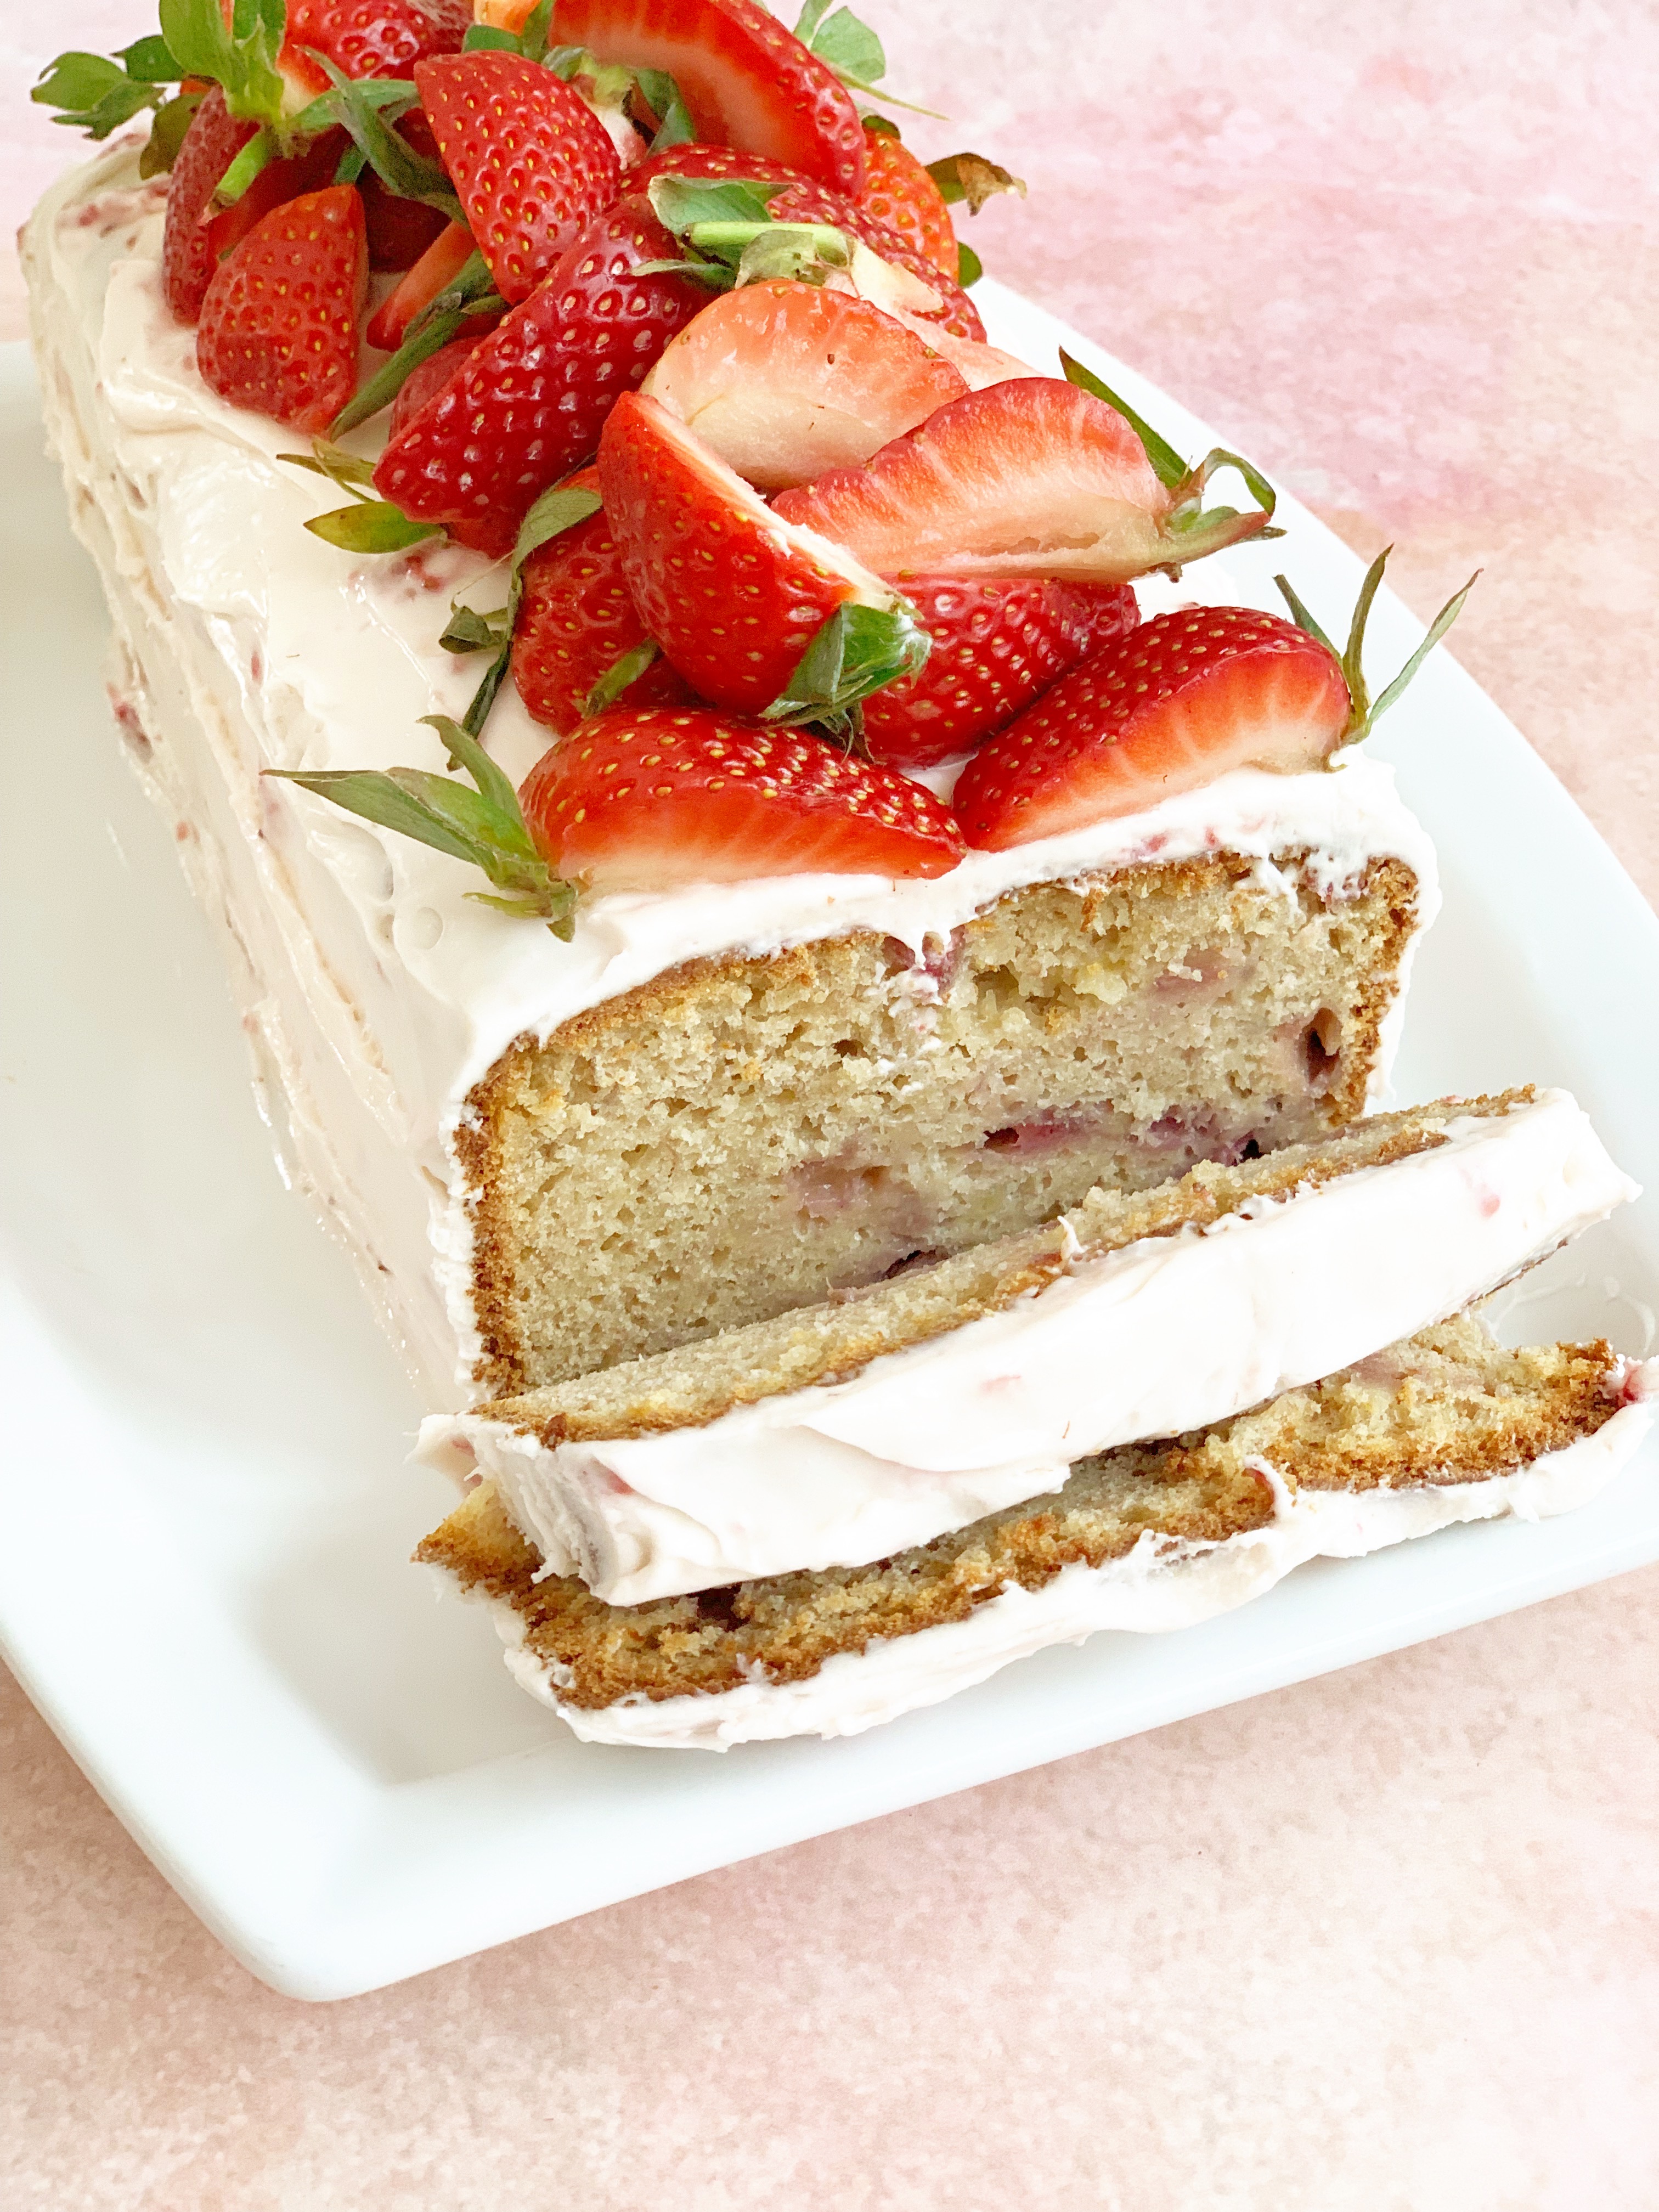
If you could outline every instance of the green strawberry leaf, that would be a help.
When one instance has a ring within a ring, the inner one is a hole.
[[[1439,610],[1417,650],[1372,702],[1364,669],[1364,642],[1369,617],[1393,547],[1385,547],[1367,569],[1358,596],[1346,643],[1340,655],[1282,574],[1273,579],[1296,623],[1340,659],[1351,702],[1351,716],[1344,743],[1356,743],[1368,736],[1378,720],[1401,696],[1428,657],[1453,625],[1481,571],[1478,570]]]
[[[649,154],[656,155],[675,145],[696,142],[696,131],[676,79],[667,72],[642,68],[635,74],[638,90],[654,126],[650,134]]]
[[[474,251],[451,283],[412,319],[401,346],[380,366],[330,426],[334,437],[343,436],[391,404],[415,368],[463,332],[468,322],[475,317],[503,310],[505,304],[495,289],[493,278],[481,254]]]
[[[958,283],[964,290],[969,289],[983,276],[983,266],[981,258],[975,250],[964,241],[957,241]]]
[[[57,124],[81,131],[99,142],[138,113],[161,105],[161,88],[148,79],[136,79],[118,61],[79,51],[63,53],[48,64],[29,94],[32,101],[64,111],[51,118]]]
[[[153,34],[141,38],[116,53],[115,58],[121,64],[127,76],[136,81],[162,86],[179,83],[185,73],[164,38]]]
[[[398,116],[417,102],[415,85],[394,80],[351,80],[320,52],[307,50],[330,78],[331,89],[309,104],[301,120],[319,117],[344,127],[391,194],[435,208],[456,222],[465,220],[450,178],[441,165],[416,153],[392,125]]]
[[[504,607],[490,616],[462,603],[452,603],[451,618],[438,641],[441,647],[457,657],[487,649],[499,652],[507,639],[503,626],[507,611]]]
[[[884,77],[888,64],[878,36],[843,5],[831,14],[822,0],[807,0],[795,29],[795,36],[839,76],[868,88]]]
[[[859,726],[855,710],[862,701],[886,685],[917,672],[927,663],[932,640],[916,623],[913,607],[897,597],[889,608],[878,608],[843,602],[820,626],[793,672],[786,690],[760,715],[763,722],[791,724],[821,723],[842,732]]]
[[[583,708],[584,718],[590,718],[609,708],[659,657],[660,649],[653,640],[647,638],[619,656],[589,693]]]
[[[239,151],[215,188],[212,198],[215,207],[227,208],[237,203],[277,152],[277,143],[274,132],[263,125]]]
[[[176,161],[182,143],[204,95],[185,93],[165,101],[155,112],[149,137],[139,155],[139,175],[144,179],[169,172]]]
[[[511,781],[474,737],[446,715],[422,718],[441,738],[451,766],[472,777],[472,785],[428,770],[395,768],[388,771],[264,771],[272,777],[294,782],[349,811],[482,870],[497,894],[474,892],[467,895],[507,914],[544,920],[554,934],[568,941],[573,933],[576,888],[556,876],[533,844]]]
[[[1024,181],[1000,166],[972,152],[962,152],[926,165],[946,204],[966,203],[970,215],[977,214],[992,197],[1008,191],[1024,198],[1027,188]]]
[[[668,174],[654,177],[646,189],[653,209],[664,227],[677,236],[684,236],[693,228],[716,223],[763,224],[769,220],[768,203],[783,189],[782,185],[732,178],[718,179],[684,179]]]
[[[230,24],[227,25],[218,0],[159,0],[161,38],[186,76],[211,78],[221,85],[231,114],[285,131],[286,82],[276,64],[287,27],[284,0],[234,0]]]
[[[361,554],[380,554],[405,550],[427,539],[445,535],[442,526],[416,521],[392,502],[376,501],[362,501],[308,520],[304,527],[343,550]]]
[[[1189,471],[1183,459],[1127,404],[1103,381],[1061,348],[1059,357],[1066,380],[1110,406],[1129,423],[1142,444],[1153,471],[1166,489],[1172,489],[1185,481]]]

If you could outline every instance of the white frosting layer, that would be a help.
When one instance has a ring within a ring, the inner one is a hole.
[[[1534,1521],[1570,1510],[1591,1500],[1629,1459],[1650,1428],[1659,1360],[1625,1374],[1626,1403],[1595,1433],[1505,1476],[1441,1486],[1358,1492],[1291,1490],[1266,1462],[1260,1468],[1275,1488],[1276,1516],[1265,1528],[1212,1546],[1173,1542],[1146,1534],[1129,1554],[1097,1569],[1074,1564],[1036,1592],[1012,1584],[961,1620],[869,1644],[861,1652],[834,1655],[816,1674],[793,1684],[756,1680],[717,1694],[627,1701],[596,1711],[564,1703],[550,1669],[523,1644],[523,1621],[507,1604],[491,1601],[510,1673],[585,1741],[679,1749],[724,1750],[737,1743],[807,1735],[850,1736],[980,1683],[1009,1662],[1054,1645],[1080,1642],[1101,1629],[1158,1633],[1195,1625],[1257,1596],[1309,1559],[1356,1557],[1458,1523],[1510,1515]]]
[[[261,416],[219,402],[196,374],[193,333],[173,324],[158,289],[161,191],[137,185],[131,148],[118,143],[46,196],[25,235],[48,429],[69,476],[76,523],[101,564],[117,626],[118,681],[155,742],[148,773],[197,851],[198,884],[240,940],[244,998],[286,1097],[295,1161],[357,1250],[432,1404],[465,1402],[477,1347],[471,1297],[471,1233],[453,1139],[471,1088],[521,1034],[544,1036],[576,1013],[698,955],[754,954],[860,927],[921,947],[1017,886],[1229,848],[1261,860],[1307,848],[1321,889],[1336,898],[1377,855],[1401,856],[1419,875],[1422,924],[1437,904],[1432,850],[1380,763],[1353,754],[1333,773],[1281,778],[1244,770],[1136,816],[1003,854],[975,855],[939,882],[806,876],[586,900],[570,945],[468,900],[472,871],[288,786],[260,783],[260,768],[444,766],[440,742],[420,717],[462,712],[479,672],[437,646],[451,595],[479,586],[485,605],[501,595],[483,558],[451,547],[357,565],[301,528],[340,495],[276,458],[302,441]],[[520,777],[546,740],[507,688],[490,722],[489,744],[509,773]],[[1177,596],[1221,601],[1240,594],[1223,568],[1206,562]],[[1148,607],[1178,597],[1151,585]],[[1397,1013],[1375,1080],[1383,1083]]]
[[[793,1570],[860,1565],[922,1542],[1062,1484],[1071,1462],[1134,1440],[1196,1429],[1328,1375],[1462,1310],[1635,1194],[1569,1094],[1554,1091],[1501,1117],[1463,1116],[1449,1123],[1445,1144],[1387,1166],[1359,1170],[1279,1200],[1254,1201],[1208,1230],[1148,1238],[1075,1267],[1048,1286],[941,1337],[875,1359],[848,1381],[770,1396],[696,1428],[549,1448],[534,1434],[475,1413],[428,1420],[420,1455],[434,1464],[484,1469],[550,1572],[578,1575],[606,1601],[624,1605]]]

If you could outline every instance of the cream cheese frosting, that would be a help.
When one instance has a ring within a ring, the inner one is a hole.
[[[102,570],[116,628],[114,691],[151,787],[173,815],[198,889],[232,934],[247,1023],[283,1105],[293,1168],[347,1239],[429,1405],[465,1404],[479,1348],[472,1313],[469,1196],[454,1144],[472,1087],[515,1038],[547,1036],[574,1015],[699,955],[755,955],[854,929],[873,929],[916,949],[1021,886],[1228,849],[1255,859],[1273,882],[1276,856],[1308,851],[1315,882],[1334,900],[1380,855],[1402,858],[1418,875],[1419,927],[1438,904],[1432,848],[1380,763],[1352,748],[1330,772],[1285,777],[1242,770],[1137,815],[998,854],[976,854],[933,882],[805,875],[585,899],[571,944],[471,902],[471,871],[289,787],[260,781],[260,769],[444,765],[439,741],[420,717],[463,712],[477,673],[437,646],[452,596],[471,591],[498,601],[501,580],[481,557],[451,545],[356,564],[301,527],[339,495],[277,457],[303,441],[260,416],[220,402],[196,374],[193,332],[173,323],[159,289],[163,184],[140,185],[132,142],[118,142],[44,198],[24,237],[47,429],[70,483],[72,517]],[[547,742],[507,686],[489,725],[490,748],[516,780]],[[1175,586],[1148,584],[1146,606],[1250,596],[1213,561]],[[1397,999],[1373,1083],[1380,1091],[1398,1031]]]
[[[1455,1117],[1438,1147],[1243,1207],[1209,1228],[1138,1240],[941,1337],[877,1358],[849,1380],[769,1396],[693,1428],[550,1447],[528,1429],[477,1413],[431,1419],[422,1427],[420,1456],[464,1473],[475,1464],[495,1480],[510,1515],[553,1573],[578,1576],[603,1600],[628,1605],[781,1572],[861,1565],[936,1537],[1062,1484],[1072,1462],[1120,1444],[1197,1429],[1325,1376],[1462,1310],[1633,1196],[1638,1187],[1614,1165],[1571,1096],[1557,1090],[1501,1115]]]
[[[1144,1534],[1131,1553],[1096,1569],[1075,1563],[1036,1591],[1012,1583],[962,1620],[870,1643],[860,1651],[837,1654],[801,1681],[777,1683],[758,1679],[725,1692],[652,1701],[641,1697],[594,1711],[566,1702],[556,1672],[523,1642],[523,1620],[506,1601],[487,1599],[505,1645],[505,1662],[516,1680],[588,1742],[722,1751],[738,1743],[799,1735],[848,1736],[969,1689],[1012,1662],[1056,1644],[1079,1644],[1100,1629],[1164,1633],[1203,1622],[1260,1595],[1310,1559],[1352,1559],[1460,1523],[1508,1516],[1536,1522],[1587,1504],[1615,1477],[1648,1434],[1659,1389],[1659,1359],[1638,1366],[1622,1361],[1610,1380],[1627,1401],[1596,1432],[1500,1477],[1352,1492],[1292,1488],[1267,1461],[1255,1463],[1274,1488],[1275,1516],[1264,1528],[1206,1546]]]

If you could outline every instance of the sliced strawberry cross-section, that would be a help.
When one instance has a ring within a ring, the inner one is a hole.
[[[611,708],[544,753],[520,790],[520,806],[538,848],[556,870],[598,889],[665,890],[692,882],[726,882],[801,872],[933,878],[947,873],[962,859],[963,843],[949,808],[918,783],[847,755],[811,733],[748,726],[707,708]]]
[[[606,415],[617,398],[641,381],[669,340],[708,304],[708,293],[696,283],[671,275],[636,275],[639,264],[679,258],[676,244],[643,200],[629,198],[589,224],[536,293],[509,313],[438,397],[389,442],[374,471],[375,489],[409,515],[465,533],[465,542],[501,556],[512,550],[520,522],[539,494],[593,456]]]
[[[352,185],[336,185],[293,199],[266,215],[215,274],[204,300],[197,338],[197,362],[205,383],[222,398],[307,433],[324,431],[352,395],[356,386],[358,346],[357,322],[367,286],[367,244],[362,200]]]
[[[414,73],[422,106],[468,217],[469,225],[503,298],[514,304],[526,299],[586,224],[613,203],[619,189],[620,162],[611,140],[590,107],[553,70],[515,53],[487,50],[418,62]]]
[[[954,805],[969,845],[997,851],[1137,811],[1247,765],[1290,774],[1319,768],[1350,732],[1352,703],[1341,665],[1331,649],[1284,618],[1246,609],[1194,607],[1154,617],[1076,668],[970,759],[955,788]]]
[[[853,99],[835,73],[754,0],[557,0],[557,38],[585,47],[601,61],[665,71],[675,78],[700,140],[768,155],[841,191],[857,194],[865,176],[865,138]]]
[[[777,513],[840,543],[866,566],[892,578],[919,571],[981,577],[1041,576],[1117,584],[1183,557],[1164,528],[1173,502],[1130,424],[1112,407],[1059,379],[1032,378],[1000,383],[958,399],[878,453],[863,470],[832,471],[814,483],[780,495]]]
[[[634,393],[619,401],[606,422],[598,459],[604,501],[634,599],[647,631],[700,696],[738,714],[762,714],[782,699],[816,635],[843,605],[865,608],[912,633],[908,610],[896,592],[827,540],[781,521],[753,489],[657,400]]]
[[[670,343],[643,386],[739,475],[766,492],[806,482],[832,468],[860,465],[882,447],[968,389],[960,373],[915,334],[865,301],[799,282],[755,283],[717,298]]]

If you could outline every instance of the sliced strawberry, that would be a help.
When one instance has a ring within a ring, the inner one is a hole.
[[[349,143],[344,130],[334,129],[301,146],[294,155],[270,160],[232,205],[204,216],[210,253],[216,269],[273,209],[303,194],[321,191],[331,184],[339,160]]]
[[[927,571],[975,576],[1042,575],[1105,583],[1119,583],[1183,557],[1164,527],[1172,504],[1133,428],[1114,408],[1058,380],[1032,377],[969,393],[878,453],[863,471],[839,471],[778,497],[777,513],[843,544],[864,564],[889,577]]]
[[[985,333],[978,312],[953,275],[945,274],[924,252],[882,222],[860,200],[834,190],[781,162],[728,148],[687,143],[652,156],[629,172],[629,189],[643,191],[656,176],[672,175],[688,179],[740,179],[783,186],[769,202],[769,213],[779,222],[831,225],[847,233],[892,267],[907,272],[931,291],[938,305],[911,309],[959,338],[982,343]],[[886,308],[892,303],[878,295],[873,303]]]
[[[894,135],[872,130],[866,120],[866,177],[859,203],[875,221],[902,238],[954,284],[959,278],[958,241],[948,205],[927,168]]]
[[[1131,586],[1073,586],[1041,579],[989,581],[945,576],[908,578],[902,588],[933,647],[923,669],[879,690],[863,703],[865,734],[871,757],[907,769],[930,766],[969,750],[1004,726],[1082,659],[1134,625],[1139,612]]]
[[[672,275],[632,276],[640,262],[680,258],[678,245],[642,201],[627,198],[589,226],[535,294],[509,313],[444,392],[386,447],[374,476],[380,494],[416,518],[467,531],[466,541],[499,556],[511,550],[520,524],[539,493],[592,457],[607,414],[621,394],[637,386],[672,337],[708,303],[702,287]]]
[[[629,593],[612,533],[602,510],[537,548],[522,566],[520,609],[514,637],[511,672],[529,714],[562,733],[583,720],[589,696],[623,656],[646,641],[647,635]],[[620,693],[617,704],[630,707],[691,704],[695,696],[670,662],[659,656]],[[597,471],[588,471],[571,483],[598,489]]]
[[[414,73],[424,112],[468,216],[469,225],[503,298],[514,304],[526,299],[586,226],[614,201],[619,190],[620,162],[609,135],[580,96],[550,69],[506,51],[482,51],[417,63]]]
[[[414,318],[453,282],[475,249],[471,234],[463,223],[448,223],[444,228],[370,318],[365,333],[371,346],[392,352],[401,344]]]
[[[765,491],[804,483],[831,468],[860,465],[891,439],[919,423],[968,388],[959,373],[909,331],[862,300],[799,282],[754,283],[715,299],[667,348],[643,386],[737,472]]]
[[[519,793],[523,812],[537,847],[556,871],[600,889],[667,890],[688,883],[740,881],[779,874],[812,873],[937,878],[958,864],[963,848],[950,810],[921,786],[885,769],[852,759],[814,735],[746,726],[708,709],[611,709],[553,745],[533,767]]]
[[[209,88],[185,133],[169,176],[162,248],[162,284],[167,304],[179,322],[195,323],[216,265],[205,220],[213,192],[238,152],[255,135],[255,123],[230,116],[222,90],[216,85]]]
[[[483,333],[457,337],[421,362],[410,372],[394,398],[389,419],[388,437],[393,438],[451,383],[483,340]]]
[[[556,36],[589,49],[600,61],[665,70],[675,78],[700,140],[768,155],[844,192],[857,194],[865,180],[865,140],[854,100],[834,72],[753,0],[557,0]]]
[[[1152,618],[1082,664],[969,760],[955,789],[954,806],[969,846],[996,851],[1134,812],[1248,765],[1287,774],[1318,769],[1348,732],[1354,711],[1342,666],[1333,652],[1289,621],[1246,609],[1194,607]]]
[[[358,348],[357,321],[367,283],[367,247],[362,201],[353,186],[338,185],[293,200],[267,214],[214,275],[203,304],[197,342],[198,365],[209,387],[233,404],[254,408],[301,432],[324,431],[356,389]]]
[[[847,602],[883,610],[897,605],[896,594],[831,544],[781,524],[750,487],[655,400],[634,393],[619,401],[606,422],[598,459],[603,495],[628,582],[645,628],[699,695],[735,713],[760,714],[783,694],[809,643],[836,608]]]
[[[287,42],[290,48],[320,51],[349,78],[407,77],[415,64],[433,56],[459,52],[473,15],[470,0],[288,0]]]

